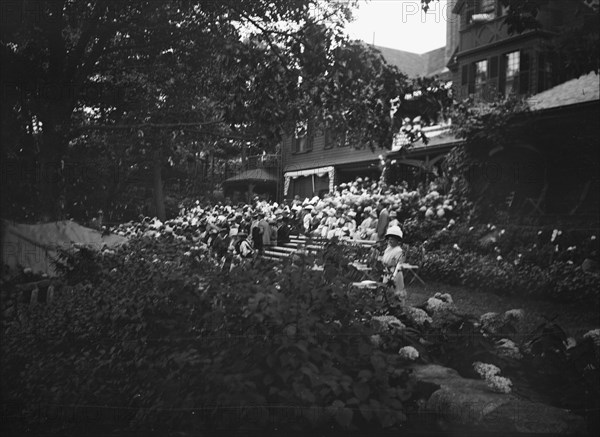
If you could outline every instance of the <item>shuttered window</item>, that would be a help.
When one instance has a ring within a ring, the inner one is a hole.
[[[528,94],[530,90],[530,55],[527,53],[522,51],[520,54],[520,63],[519,86],[519,94]]]
[[[495,56],[491,58],[490,59],[490,78],[496,78],[498,75],[498,58],[499,57]]]
[[[475,92],[475,85],[476,69],[476,65],[475,63],[471,63],[469,67],[469,75],[468,90],[468,94],[474,94]]]
[[[520,65],[521,57],[519,51],[515,51],[503,55],[504,60],[503,77],[504,81],[503,94],[507,96],[518,92],[520,79]]]

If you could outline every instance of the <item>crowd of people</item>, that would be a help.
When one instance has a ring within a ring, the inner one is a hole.
[[[335,237],[352,240],[387,241],[388,245],[381,259],[387,270],[387,279],[400,291],[404,290],[402,274],[397,267],[404,257],[400,245],[403,235],[398,217],[402,212],[402,200],[414,195],[404,187],[386,186],[368,179],[357,178],[354,182],[340,184],[329,194],[302,199],[298,195],[292,200],[281,203],[264,201],[257,198],[250,204],[234,205],[227,201],[208,206],[199,203],[182,209],[178,217],[164,222],[146,217],[139,222],[122,225],[115,230],[118,234],[130,237],[136,235],[171,235],[175,238],[204,245],[218,258],[253,258],[261,255],[270,245],[282,245],[290,241],[291,236],[300,234],[319,239],[331,239]]]
[[[208,206],[197,203],[181,210],[179,216],[161,223],[157,219],[143,218],[139,223],[123,225],[116,230],[120,235],[129,236],[144,232],[159,233],[172,233],[178,236],[216,246],[217,251],[221,252],[219,240],[228,241],[227,248],[240,251],[245,247],[252,248],[252,252],[262,253],[269,245],[281,245],[289,242],[290,236],[302,234],[317,239],[330,239],[334,237],[357,240],[383,240],[389,227],[400,225],[398,217],[401,212],[401,197],[411,194],[402,187],[383,187],[380,183],[371,181],[367,178],[357,178],[354,182],[339,184],[332,193],[303,199],[297,196],[292,200],[281,203],[264,201],[256,198],[253,203],[233,205],[227,201]],[[240,240],[248,239],[248,244],[241,245]]]

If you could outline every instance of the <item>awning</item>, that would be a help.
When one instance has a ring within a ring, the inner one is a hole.
[[[289,177],[294,178],[302,176],[307,176],[315,174],[321,177],[328,174],[334,170],[334,166],[326,166],[328,167],[323,167],[311,169],[295,171],[286,172],[283,177]]]
[[[277,176],[274,175],[264,169],[258,168],[260,169],[255,169],[247,170],[224,181],[225,184],[230,183],[241,183],[264,182],[272,182],[276,183],[278,180]]]
[[[284,195],[287,195],[289,188],[290,180],[300,177],[317,175],[315,176],[322,177],[328,175],[329,177],[329,190],[333,192],[334,182],[334,177],[335,171],[333,166],[329,166],[325,167],[322,167],[304,170],[285,172],[284,175]],[[314,189],[314,179],[313,181],[313,191]]]

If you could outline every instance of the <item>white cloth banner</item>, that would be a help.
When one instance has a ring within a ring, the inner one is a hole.
[[[294,178],[300,176],[309,176],[315,174],[321,176],[330,173],[335,168],[332,166],[326,166],[328,167],[323,167],[305,170],[294,171],[286,172],[283,177],[289,177]]]
[[[305,170],[296,171],[292,171],[284,173],[284,197],[288,194],[290,182],[290,179],[296,179],[299,177],[307,176],[316,175],[320,177],[329,176],[329,192],[333,191],[335,170],[333,166],[326,166],[328,167],[323,167]]]

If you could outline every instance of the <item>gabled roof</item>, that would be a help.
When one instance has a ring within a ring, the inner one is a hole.
[[[426,66],[425,60],[419,54],[378,46],[372,46],[376,49],[380,51],[387,63],[396,66],[401,71],[410,77],[422,76]]]
[[[446,47],[440,47],[440,48],[427,52],[421,55],[421,56],[425,58],[426,65],[425,70],[425,76],[438,75],[444,72],[444,70],[447,70],[446,65],[445,52],[446,54]]]
[[[224,181],[224,183],[240,183],[263,182],[277,182],[277,177],[271,173],[264,169],[260,168],[256,169],[247,170]]]
[[[528,101],[532,110],[542,110],[572,105],[586,102],[597,101],[600,99],[600,78],[596,72],[590,72],[588,74],[561,84],[530,97]]]
[[[418,76],[431,76],[437,74],[441,74],[446,66],[445,63],[445,47],[441,47],[437,49],[421,54],[414,53],[385,47],[374,45],[372,47],[380,51],[387,63],[395,66],[409,77],[414,78]]]

